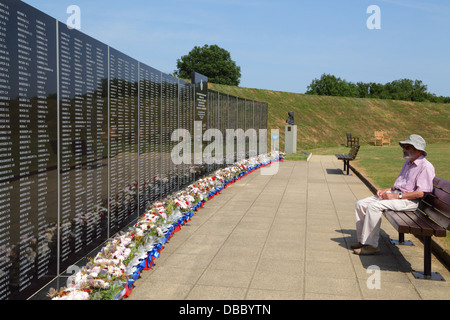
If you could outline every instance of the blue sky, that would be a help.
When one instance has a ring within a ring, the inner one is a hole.
[[[216,44],[230,52],[232,58],[241,68],[242,73],[240,86],[245,87],[304,93],[313,79],[318,78],[325,72],[355,83],[359,81],[384,83],[403,78],[422,80],[428,87],[428,92],[450,97],[450,1],[446,0],[288,0],[60,0],[23,0],[28,4],[65,23],[70,15],[66,12],[69,5],[77,5],[81,10],[81,31],[86,34],[132,57],[165,73],[172,73],[176,68],[176,60],[190,51],[195,46]],[[381,13],[381,29],[368,30],[366,22],[371,15],[365,12],[370,5],[378,5]]]

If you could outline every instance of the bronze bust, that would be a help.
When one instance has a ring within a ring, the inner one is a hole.
[[[286,121],[286,123],[290,125],[294,125],[294,111],[289,111],[288,113],[289,117]]]

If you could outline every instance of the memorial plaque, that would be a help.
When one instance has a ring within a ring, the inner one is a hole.
[[[57,205],[57,174],[56,119],[57,109],[56,94],[57,90],[56,59],[56,20],[18,1],[0,1],[0,8],[0,299],[22,299],[37,289],[51,277],[56,275],[56,265]]]
[[[138,191],[138,103],[138,62],[124,54],[110,47],[109,56],[110,65],[109,76],[109,84],[110,114],[109,124],[110,144],[109,163],[110,193],[109,197],[110,205],[110,235],[112,235],[120,230],[137,216],[138,201],[137,197]]]
[[[139,176],[140,191],[139,198],[139,208],[141,212],[150,204],[160,198],[161,192],[160,186],[161,164],[160,140],[161,134],[161,72],[144,64],[139,63],[139,104],[140,108],[139,127],[139,167],[140,165]]]
[[[195,72],[192,72],[191,77],[191,81],[195,86],[195,121],[202,121],[202,135],[207,129],[207,115],[208,107],[207,103],[208,97],[208,77],[207,77]]]
[[[107,104],[108,50],[107,46],[92,38],[59,22],[58,27],[59,60],[60,134],[60,217],[61,224],[60,261],[60,269],[64,270],[106,239],[108,235],[107,216],[107,184],[107,149],[108,145],[107,128],[108,113]]]

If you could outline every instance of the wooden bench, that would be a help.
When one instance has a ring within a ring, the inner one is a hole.
[[[344,167],[343,172],[347,171],[347,175],[349,175],[349,170],[350,164],[349,166],[350,161],[354,160],[355,159],[360,147],[359,145],[353,145],[349,153],[350,154],[335,154],[336,157],[344,162]]]
[[[450,230],[450,182],[435,176],[433,182],[434,188],[432,193],[425,196],[420,202],[419,207],[416,211],[399,211],[385,210],[383,213],[386,218],[399,233],[399,240],[391,240],[391,244],[397,244],[412,245],[412,242],[405,242],[403,234],[407,233],[423,237],[424,247],[424,271],[413,271],[414,278],[446,281],[438,272],[431,272],[431,253],[432,249],[431,236],[442,237],[446,237],[447,230]]]
[[[390,136],[386,136],[383,131],[375,131],[374,134],[375,138],[374,139],[374,144],[375,146],[378,145],[378,141],[382,147],[386,142],[389,146],[391,144],[390,140],[391,138]]]
[[[349,147],[349,143],[351,148],[354,145],[359,145],[359,137],[352,137],[351,133],[347,133],[346,136],[347,134],[347,147]]]

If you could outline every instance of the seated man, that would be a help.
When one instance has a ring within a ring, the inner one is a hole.
[[[403,157],[405,160],[400,173],[395,182],[392,188],[378,190],[376,195],[357,201],[355,207],[357,238],[359,242],[351,245],[355,254],[362,255],[367,255],[379,253],[378,243],[382,212],[386,209],[397,211],[414,211],[425,194],[433,192],[433,180],[435,176],[435,171],[433,165],[426,159],[427,153],[425,150],[426,142],[421,136],[413,134],[405,141],[398,142],[403,149]]]

